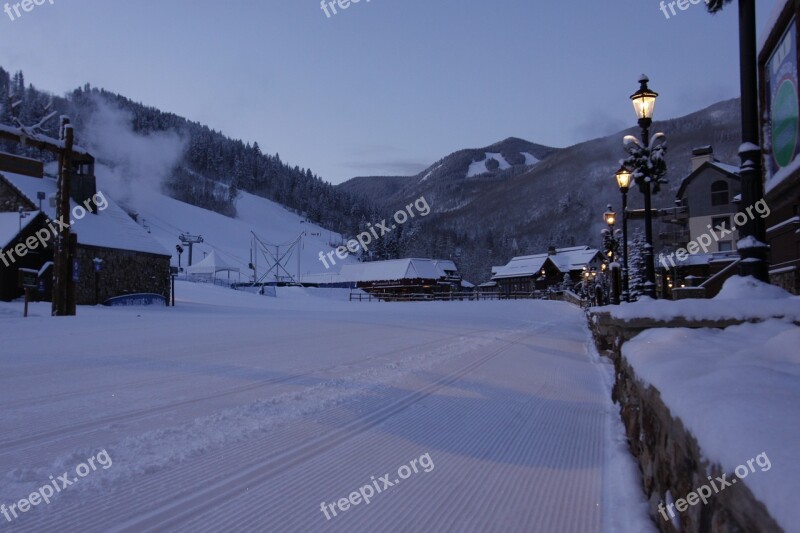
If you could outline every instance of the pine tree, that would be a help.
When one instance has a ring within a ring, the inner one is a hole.
[[[646,277],[645,272],[646,265],[645,258],[645,241],[643,236],[641,230],[637,230],[634,235],[632,240],[629,241],[628,260],[629,295],[631,301],[636,301],[640,296],[644,294],[644,285]]]

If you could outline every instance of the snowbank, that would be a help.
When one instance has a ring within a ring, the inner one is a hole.
[[[634,303],[592,309],[597,312],[608,312],[613,318],[625,321],[646,318],[667,321],[679,318],[702,321],[738,320],[742,321],[763,320],[771,318],[785,318],[795,321],[800,320],[800,297],[795,297],[778,287],[760,282],[751,277],[735,276],[726,281],[718,296],[709,300],[682,300],[678,301],[662,300],[655,301],[649,298],[643,298]]]
[[[756,497],[766,505],[771,515],[789,532],[800,520],[800,508],[796,504],[796,495],[800,486],[800,464],[795,457],[800,445],[800,385],[800,328],[784,321],[771,320],[762,323],[733,326],[724,330],[656,329],[646,331],[623,346],[622,352],[641,380],[658,388],[664,402],[697,439],[706,459],[721,466],[730,474],[740,465],[762,453],[768,456],[772,467],[763,472],[759,467],[743,481]],[[763,295],[764,288],[750,284],[736,284],[726,287],[728,296],[749,292]]]

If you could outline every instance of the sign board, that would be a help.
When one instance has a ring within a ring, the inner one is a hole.
[[[25,288],[37,288],[39,281],[38,275],[38,271],[33,269],[19,268],[19,287],[24,289]]]
[[[770,119],[768,129],[770,153],[768,168],[769,176],[774,176],[777,172],[791,164],[800,152],[800,95],[798,91],[798,65],[796,20],[792,19],[787,30],[770,57],[766,64],[767,104]]]
[[[153,293],[140,293],[113,297],[102,304],[105,306],[137,306],[166,305],[166,300],[162,295]]]

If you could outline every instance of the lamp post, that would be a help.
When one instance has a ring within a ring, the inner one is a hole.
[[[629,190],[631,179],[631,173],[622,165],[615,176],[619,188],[622,194],[622,220],[623,242],[623,281],[622,294],[624,301],[630,302],[629,287],[628,256],[627,210],[627,194]]]
[[[610,204],[607,206],[607,210],[604,214],[604,220],[609,227],[608,254],[611,262],[615,261],[614,250],[614,227],[616,220],[616,214],[613,210],[612,206]]]
[[[653,244],[651,190],[653,176],[645,174],[640,179],[644,197],[645,223],[645,239],[646,281],[644,285],[644,293],[651,298],[656,298],[655,269]],[[650,145],[649,129],[652,124],[652,120],[655,104],[658,94],[648,88],[649,77],[642,75],[639,80],[640,88],[630,98],[633,104],[642,133],[642,144],[645,149],[649,149]]]

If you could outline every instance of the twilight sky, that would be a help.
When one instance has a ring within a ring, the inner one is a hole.
[[[644,72],[660,95],[655,118],[677,117],[738,94],[738,52],[736,4],[712,18],[701,3],[666,19],[657,0],[363,0],[327,18],[318,0],[241,0],[225,2],[205,0],[48,0],[15,20],[0,11],[0,65],[10,71],[24,70],[28,83],[61,94],[87,82],[205,124],[235,138],[258,142],[264,152],[279,153],[284,161],[310,169],[334,184],[359,175],[412,175],[456,149],[484,146],[513,135],[551,146],[565,146],[619,130],[636,123],[628,97],[637,87],[636,78]],[[777,0],[757,0],[760,29]]]

